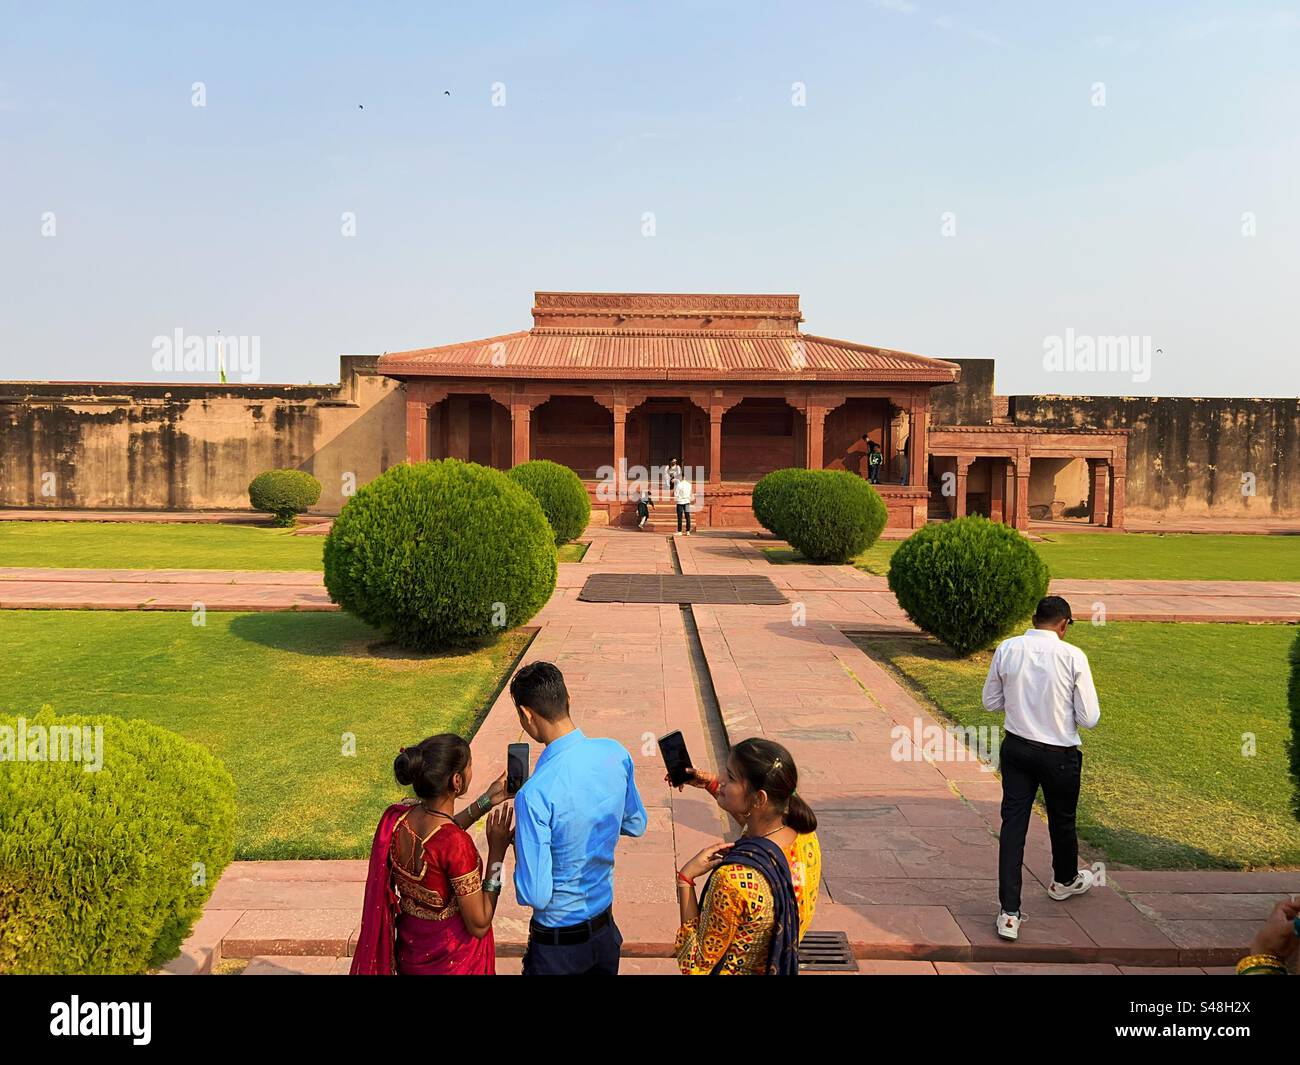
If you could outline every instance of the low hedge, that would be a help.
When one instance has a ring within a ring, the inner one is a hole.
[[[512,468],[507,475],[536,498],[554,533],[554,541],[557,546],[572,541],[585,530],[590,519],[591,503],[586,489],[578,475],[569,467],[547,460],[532,460]]]
[[[32,719],[0,714],[0,917],[0,974],[134,974],[165,963],[177,954],[234,851],[235,787],[229,772],[204,747],[155,725],[108,716],[55,715],[47,705]],[[100,728],[100,768],[94,772],[94,729]],[[65,760],[79,750],[81,761]]]
[[[333,601],[365,621],[388,632],[396,644],[419,652],[468,645],[526,623],[547,601],[556,586],[557,562],[554,533],[535,497],[504,473],[475,463],[445,460],[395,466],[359,490],[344,506],[326,538],[323,552],[325,585]]]
[[[938,638],[962,657],[986,647],[1009,632],[1018,623],[1031,616],[1039,600],[1046,594],[1049,580],[1048,567],[1024,536],[1007,526],[976,515],[920,528],[904,541],[891,558],[887,582],[907,616],[924,631]]]
[[[249,499],[253,509],[275,515],[277,526],[292,526],[296,515],[305,512],[319,500],[322,488],[319,481],[309,473],[294,469],[270,470],[258,475],[249,485]]]

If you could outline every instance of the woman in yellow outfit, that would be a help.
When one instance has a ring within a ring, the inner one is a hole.
[[[710,846],[691,859],[678,873],[678,897],[682,922],[676,938],[675,953],[683,974],[694,975],[798,974],[798,945],[813,917],[821,874],[821,860],[814,813],[796,792],[797,771],[790,753],[779,743],[755,737],[732,747],[723,779],[691,769],[689,784],[707,789],[723,809],[744,828],[737,843]],[[709,873],[702,898],[697,899],[695,880]]]

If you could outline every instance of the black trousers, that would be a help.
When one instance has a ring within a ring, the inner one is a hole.
[[[595,932],[588,941],[580,944],[550,944],[537,942],[531,935],[522,962],[522,975],[617,975],[623,938],[615,922],[611,919],[610,923]]]
[[[683,530],[683,516],[685,520],[685,530],[688,532],[692,530],[690,504],[680,504],[676,504],[677,526],[678,533]]]
[[[1034,800],[1041,786],[1048,817],[1054,877],[1060,883],[1070,883],[1078,873],[1078,848],[1076,830],[1076,811],[1080,791],[1082,752],[1077,748],[1051,748],[1036,746],[1012,733],[1007,733],[1000,749],[1000,766],[1003,789],[999,843],[999,896],[1002,910],[1009,913],[1020,912],[1024,848]]]

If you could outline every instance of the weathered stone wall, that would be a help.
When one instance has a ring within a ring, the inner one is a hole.
[[[352,356],[342,358],[339,386],[155,384],[0,383],[0,506],[22,507],[133,509],[247,509],[247,484],[259,473],[272,468],[300,468],[315,475],[323,485],[318,511],[335,512],[343,505],[346,474],[359,486],[405,457],[405,414],[402,384],[376,373],[374,357]]]
[[[406,456],[404,394],[402,383],[378,374],[373,357],[343,357],[339,386],[178,384],[0,383],[0,506],[123,509],[247,509],[247,483],[262,470],[285,467],[306,469],[323,482],[319,510],[330,514],[343,505],[346,478],[363,484]],[[1015,425],[1066,428],[1129,428],[1127,495],[1130,516],[1300,516],[1300,399],[1178,399],[1021,396],[1011,398],[1008,411]],[[726,460],[763,471],[798,461],[802,448],[802,420],[793,417],[793,428],[751,404],[730,410],[723,424],[724,477],[739,478],[744,471],[728,469]],[[988,425],[1008,402],[993,393],[993,360],[966,359],[959,384],[933,389],[931,425]],[[1048,504],[1056,498],[1077,509],[1088,493],[1086,463],[1073,462],[1051,469],[1039,461],[1031,481],[1031,503]],[[694,409],[683,404],[683,460],[690,466],[707,462],[707,424]],[[638,413],[628,419],[628,458],[650,452],[645,428]],[[982,473],[973,468],[971,492],[983,492]],[[1254,495],[1242,494],[1243,474],[1253,474]]]
[[[992,423],[995,412],[994,377],[995,360],[986,358],[973,359],[951,359],[961,367],[960,379],[955,383],[937,386],[930,390],[930,423],[934,425],[984,425]]]
[[[1300,399],[1107,398],[1103,397],[1019,396],[1010,399],[1015,424],[1062,428],[1085,427],[1130,429],[1127,471],[1127,507],[1129,516],[1291,517],[1300,515]],[[1243,492],[1243,481],[1255,491],[1253,495]]]

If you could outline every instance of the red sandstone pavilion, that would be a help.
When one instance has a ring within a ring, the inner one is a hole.
[[[930,425],[931,389],[957,383],[962,369],[957,363],[804,333],[798,295],[537,292],[531,329],[473,341],[383,355],[377,370],[405,383],[407,459],[456,457],[503,469],[531,459],[548,459],[569,466],[587,481],[594,512],[614,524],[631,523],[633,506],[596,490],[614,471],[667,466],[672,457],[704,473],[701,518],[710,526],[752,526],[751,487],[764,473],[791,466],[848,470],[866,476],[867,439],[884,451],[881,492],[893,527],[916,528],[938,517],[980,512],[1024,530],[1029,524],[1030,467],[1033,460],[1086,461],[1091,522],[1123,527],[1128,430],[1029,428],[995,417],[990,425]]]

